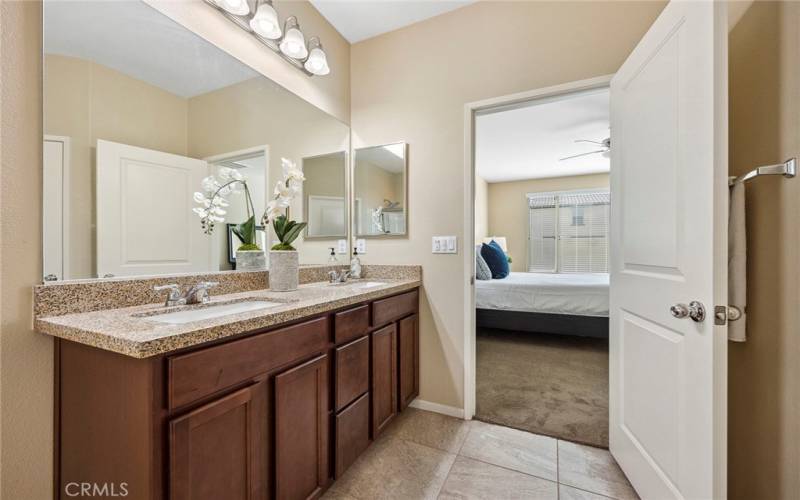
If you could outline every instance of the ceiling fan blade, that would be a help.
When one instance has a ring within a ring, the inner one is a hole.
[[[576,158],[594,154],[603,153],[607,151],[605,150],[595,150],[597,151],[593,151],[579,154],[562,158],[559,159],[559,161],[562,161]]]

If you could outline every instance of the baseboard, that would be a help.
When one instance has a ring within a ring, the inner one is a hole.
[[[416,398],[408,405],[417,409],[429,411],[446,415],[458,418],[464,418],[464,409],[441,404],[423,400]]]

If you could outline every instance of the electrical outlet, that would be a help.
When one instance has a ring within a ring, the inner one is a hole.
[[[346,254],[347,252],[347,240],[345,239],[341,239],[337,240],[337,253],[340,254]]]
[[[434,236],[432,239],[432,253],[443,254],[454,254],[458,253],[457,236]]]
[[[361,255],[366,254],[366,240],[364,239],[357,239],[356,242],[356,248],[357,252]]]

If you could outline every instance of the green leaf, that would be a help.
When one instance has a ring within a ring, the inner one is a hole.
[[[233,227],[232,231],[243,244],[254,244],[255,238],[255,218],[256,217],[252,216],[244,222]]]
[[[285,231],[284,228],[286,221],[285,215],[280,215],[274,219],[273,223],[273,227],[276,234],[279,240],[282,240],[283,235]]]
[[[293,226],[291,230],[287,232],[281,240],[285,244],[291,244],[301,233],[307,224],[305,222],[299,223]]]

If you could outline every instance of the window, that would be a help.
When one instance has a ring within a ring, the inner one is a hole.
[[[602,191],[577,191],[554,193],[536,193],[528,195],[529,219],[529,247],[528,272],[578,273],[608,273],[608,227],[610,199],[608,190]]]

